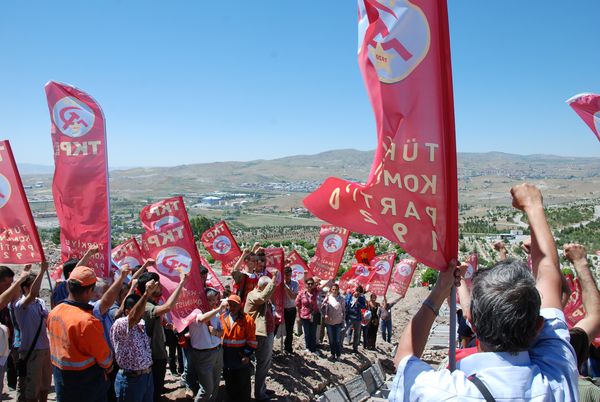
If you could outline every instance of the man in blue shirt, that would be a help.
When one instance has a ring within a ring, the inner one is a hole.
[[[569,342],[569,334],[561,304],[561,275],[557,252],[553,237],[545,217],[541,193],[534,185],[522,184],[512,188],[513,206],[527,214],[532,233],[531,256],[537,276],[536,281],[525,264],[512,260],[501,261],[491,268],[478,271],[474,279],[470,309],[472,327],[479,340],[479,352],[460,361],[457,370],[452,373],[447,370],[435,371],[420,359],[439,308],[450,293],[452,285],[460,274],[455,268],[456,262],[452,260],[447,271],[441,274],[433,290],[409,324],[401,338],[395,360],[398,370],[389,396],[390,401],[447,401],[451,400],[490,401],[578,401],[577,370],[574,352]]]

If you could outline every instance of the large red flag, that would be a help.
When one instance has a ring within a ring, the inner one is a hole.
[[[44,254],[22,183],[8,140],[0,141],[0,263],[11,264],[25,264],[41,262],[45,260]]]
[[[339,286],[340,290],[345,292],[349,291],[353,291],[358,285],[362,285],[364,289],[367,284],[373,276],[375,274],[375,270],[365,264],[353,264],[340,278],[339,282]]]
[[[577,95],[566,101],[571,107],[584,121],[596,135],[600,142],[600,95],[589,93]]]
[[[280,274],[277,280],[276,289],[272,299],[276,309],[276,320],[279,324],[283,320],[285,303],[285,290],[283,286],[284,271],[285,265],[285,256],[283,248],[274,248],[271,247],[264,249],[266,260],[266,268],[272,278],[275,271],[278,271]]]
[[[456,158],[450,52],[446,1],[415,0],[410,2],[405,0],[386,3],[374,0],[359,0],[359,63],[375,115],[378,144],[369,176],[365,185],[331,177],[327,179],[320,188],[306,198],[303,203],[313,214],[330,223],[361,233],[384,236],[400,245],[420,262],[439,270],[445,270],[449,261],[457,256],[458,240],[457,183]]]
[[[214,259],[221,262],[222,272],[222,276],[230,275],[233,266],[242,253],[238,245],[225,222],[221,221],[203,233],[201,237],[204,246]]]
[[[139,265],[142,265],[144,261],[141,250],[138,243],[135,238],[132,237],[123,243],[117,246],[113,249],[111,254],[114,262],[120,267],[126,264],[130,266],[132,269]]]
[[[409,287],[413,277],[417,264],[415,260],[409,259],[402,259],[395,267],[392,276],[390,287],[402,298],[404,297]]]
[[[189,272],[189,277],[171,313],[172,318],[175,329],[180,332],[187,326],[188,318],[193,315],[194,310],[199,308],[205,312],[208,305],[203,285],[198,267],[200,263],[195,252],[195,243],[186,230],[184,221],[162,226],[160,231],[148,231],[142,235],[142,251],[145,257],[154,259],[156,263],[156,270],[150,267],[150,270],[159,274],[164,291],[162,297],[164,302],[179,284],[179,271]]]
[[[378,296],[385,296],[389,285],[396,255],[395,251],[377,256],[370,261],[370,264],[374,272],[367,285],[367,290]]]
[[[309,261],[309,266],[313,273],[321,279],[327,280],[335,278],[346,248],[350,232],[347,229],[325,224],[321,228],[315,254],[313,258]]]
[[[105,126],[104,115],[99,105],[91,96],[79,89],[65,84],[49,81],[45,88],[52,125],[51,130],[55,162],[55,169],[52,190],[61,232],[61,257],[63,262],[73,257],[81,258],[88,248],[97,244],[99,252],[90,259],[89,266],[95,269],[97,275],[104,277],[109,276],[111,247],[108,178]]]
[[[302,257],[298,253],[296,250],[292,250],[288,255],[287,258],[289,265],[292,269],[292,279],[298,282],[300,292],[304,287],[304,279],[310,277],[314,275]]]

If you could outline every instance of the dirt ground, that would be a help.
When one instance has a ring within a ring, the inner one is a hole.
[[[273,362],[267,381],[268,388],[274,391],[273,401],[314,401],[317,395],[336,385],[343,384],[360,373],[373,363],[379,360],[387,373],[393,374],[392,351],[408,321],[417,310],[429,292],[426,288],[411,288],[404,299],[398,301],[393,308],[393,328],[392,343],[384,342],[378,333],[377,346],[375,351],[365,350],[359,346],[359,354],[354,354],[348,345],[344,345],[342,357],[339,361],[335,362],[328,360],[329,353],[326,334],[321,345],[322,358],[305,351],[303,336],[294,336],[294,349],[297,353],[290,355],[281,353],[281,339],[275,339]],[[190,401],[178,376],[173,375],[167,370],[165,401]],[[424,354],[423,359],[433,364],[437,364],[446,356],[446,350],[428,350]],[[4,389],[4,400],[16,400],[16,393],[9,389],[5,382]],[[42,298],[49,299],[49,290],[42,290]],[[222,381],[220,396],[224,397],[224,385]],[[55,396],[53,392],[49,397],[49,401],[55,401]],[[389,298],[392,302],[397,296],[389,294]]]

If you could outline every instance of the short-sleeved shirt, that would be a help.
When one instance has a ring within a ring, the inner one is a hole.
[[[114,353],[114,350],[111,339],[110,334],[111,328],[115,320],[110,316],[108,309],[105,314],[101,314],[100,307],[101,300],[92,303],[93,307],[92,311],[94,316],[100,321],[103,327],[104,335],[110,348]]]
[[[68,297],[68,290],[67,286],[66,281],[62,281],[57,284],[56,285],[53,292],[51,296],[51,299],[52,305],[56,306],[57,305]]]
[[[147,369],[152,365],[152,354],[150,344],[150,339],[146,333],[145,324],[143,320],[131,328],[129,328],[129,317],[123,317],[116,320],[111,329],[111,340],[115,349],[115,358],[119,367],[125,370],[135,371]]]
[[[486,386],[497,402],[508,401],[578,401],[578,376],[574,352],[569,342],[569,332],[562,311],[555,309],[541,309],[540,314],[545,320],[544,325],[533,347],[529,350],[516,353],[501,352],[495,353],[489,352],[472,354],[457,363],[457,370],[452,373],[448,370],[434,371],[432,367],[414,356],[406,356],[400,363],[389,396],[389,401],[449,401],[458,400],[483,401],[484,397],[468,377],[475,374]]]
[[[195,349],[201,350],[214,348],[220,345],[222,341],[220,337],[217,337],[210,334],[208,329],[208,325],[204,323],[198,323],[194,320],[189,326],[190,340],[190,345]],[[214,329],[222,330],[221,322],[218,313],[210,319],[210,324]]]
[[[147,335],[151,338],[152,360],[166,360],[168,356],[166,349],[166,341],[162,324],[161,317],[155,314],[156,305],[147,301],[143,318],[145,322]]]
[[[42,298],[37,298],[32,302],[26,305],[24,303],[26,297],[22,296],[18,301],[14,303],[14,315],[20,330],[20,337],[21,339],[19,351],[24,352],[29,350],[34,339],[41,321],[42,325],[40,331],[34,350],[50,349],[49,342],[45,322],[49,313]]]

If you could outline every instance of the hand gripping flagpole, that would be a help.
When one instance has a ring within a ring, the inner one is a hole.
[[[452,373],[456,368],[456,344],[457,324],[456,301],[456,287],[453,285],[451,289],[450,298],[450,307],[449,338],[449,368]]]

